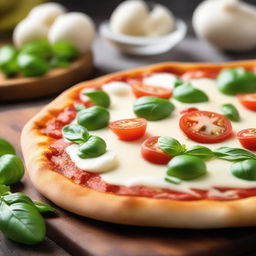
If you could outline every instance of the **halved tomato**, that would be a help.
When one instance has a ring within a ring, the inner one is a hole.
[[[119,137],[119,139],[126,141],[130,141],[138,139],[144,136],[146,130],[147,124],[147,123],[146,119],[142,118],[134,118],[130,119],[124,119],[115,121],[109,124],[109,128]]]
[[[131,85],[132,89],[132,90],[136,98],[142,97],[145,96],[153,96],[168,99],[171,97],[172,93],[173,92],[169,89],[157,86],[153,86],[145,85],[141,83],[134,83]]]
[[[144,141],[141,148],[141,153],[144,159],[152,163],[165,165],[166,164],[170,161],[172,157],[163,152],[161,148],[158,145],[158,140],[159,136],[153,136]]]
[[[182,131],[192,140],[202,143],[217,143],[225,140],[232,135],[232,126],[230,121],[224,116],[214,112],[204,111],[191,111],[193,112],[188,112],[183,115],[180,120],[179,124]]]
[[[194,107],[188,107],[190,108],[186,108],[180,111],[180,114],[184,114],[189,112],[198,111],[198,108]]]
[[[238,94],[237,96],[241,104],[248,109],[254,111],[256,111],[256,93],[252,93],[248,94]]]
[[[198,69],[200,70],[191,70],[184,73],[181,78],[185,81],[189,81],[193,79],[208,78],[216,79],[217,76],[219,72],[219,70],[212,69],[202,70]]]
[[[246,148],[247,149],[256,151],[256,128],[247,128],[249,129],[244,129],[240,131],[237,133],[237,137],[239,140],[242,146]]]

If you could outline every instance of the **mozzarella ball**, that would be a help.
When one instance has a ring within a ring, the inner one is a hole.
[[[60,4],[56,3],[43,3],[45,4],[41,4],[33,8],[28,15],[28,17],[26,18],[32,19],[36,19],[48,26],[51,26],[56,18],[62,14],[64,14],[66,11],[65,7]]]
[[[94,38],[95,32],[95,28],[93,22],[90,17],[85,14],[77,12],[71,12],[66,14],[61,15],[58,17],[50,28],[48,36],[48,40],[52,43],[56,43],[56,42],[64,40],[68,41],[72,44],[78,49],[80,53],[84,53],[89,50]]]
[[[14,44],[18,47],[20,47],[25,44],[34,40],[45,39],[47,39],[48,31],[48,27],[45,25],[39,22],[35,21],[31,22],[31,20],[27,19],[23,20],[15,27],[13,34],[13,40]]]
[[[120,34],[124,34],[128,35],[137,36],[144,35],[144,23],[146,20],[148,16],[148,8],[145,2],[140,0],[130,0],[122,2],[116,9],[115,9],[110,18],[110,29],[114,32]]]
[[[199,37],[209,42],[219,48],[227,50],[242,51],[252,49],[256,47],[256,31],[255,27],[256,21],[256,8],[248,4],[234,0],[206,0],[197,7],[193,15],[193,26],[196,33]]]

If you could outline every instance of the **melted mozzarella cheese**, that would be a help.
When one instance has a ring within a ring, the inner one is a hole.
[[[113,82],[107,83],[102,86],[103,90],[108,93],[111,94],[113,94],[121,96],[126,95],[130,92],[131,88],[129,84],[124,82],[119,81],[115,81]]]
[[[217,89],[215,80],[205,79],[197,79],[192,82],[194,86],[205,92],[209,97],[209,102],[194,104],[185,104],[172,99],[171,100],[176,107],[175,111],[168,118],[158,121],[148,121],[147,132],[144,138],[136,141],[126,142],[120,140],[107,128],[92,132],[93,134],[101,137],[106,141],[108,148],[115,152],[119,163],[117,167],[112,171],[100,174],[104,181],[112,184],[129,186],[142,185],[154,187],[167,188],[177,191],[190,193],[194,193],[191,189],[195,188],[200,189],[210,190],[212,194],[216,193],[215,187],[224,187],[245,188],[256,187],[256,181],[248,181],[237,178],[230,173],[230,168],[233,162],[217,159],[210,160],[206,162],[208,174],[195,180],[187,181],[183,181],[178,185],[166,182],[164,179],[166,176],[166,166],[153,164],[148,162],[143,159],[140,153],[141,145],[144,140],[151,136],[170,136],[175,138],[189,147],[200,144],[187,138],[179,128],[180,111],[188,107],[197,107],[198,109],[216,112],[220,112],[220,105],[226,103],[232,103],[240,111],[241,121],[232,123],[234,134],[243,129],[249,127],[255,127],[255,112],[247,110],[241,106],[236,97],[229,96],[221,94]],[[133,110],[133,104],[135,99],[130,91],[126,96],[120,97],[113,93],[110,94],[112,104],[110,109],[111,121],[122,119],[135,117]],[[235,147],[241,147],[237,139],[234,137],[223,142],[212,144],[203,144],[213,150],[222,146]],[[78,163],[73,156],[73,160],[78,167]],[[83,169],[88,170],[86,163]],[[225,195],[229,197],[233,195]]]
[[[109,171],[113,169],[117,166],[117,160],[116,155],[113,151],[108,151],[104,154],[100,156],[93,158],[91,158],[83,159],[78,156],[78,150],[79,146],[77,144],[73,144],[69,146],[66,149],[67,154],[68,154],[77,167],[83,170],[90,171],[88,172],[100,173]]]
[[[168,73],[155,73],[148,76],[143,79],[143,83],[146,85],[157,86],[169,89],[172,89],[177,78],[175,75]]]

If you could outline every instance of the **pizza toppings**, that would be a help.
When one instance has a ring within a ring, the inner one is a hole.
[[[256,160],[250,159],[242,161],[233,164],[231,167],[231,173],[235,176],[241,179],[243,179],[249,181],[256,181]]]
[[[155,121],[163,119],[167,117],[172,113],[175,108],[173,104],[169,101],[168,100],[157,97],[150,96],[146,96],[137,99],[134,104],[133,109],[135,113],[138,117],[142,117],[150,121]]]
[[[247,128],[249,129],[240,130],[242,131],[238,132],[237,137],[242,146],[250,150],[255,150],[256,152],[256,128]]]
[[[198,157],[187,155],[178,155],[180,156],[176,156],[172,159],[170,161],[168,164],[167,171],[168,178],[173,177],[177,178],[181,180],[192,180],[197,178],[206,174],[206,165],[203,160],[202,160]]]
[[[163,87],[146,85],[142,84],[134,83],[130,86],[132,86],[132,90],[137,99],[138,98],[145,96],[152,96],[168,99],[170,98],[172,94],[172,90]]]
[[[80,144],[84,142],[88,139],[89,135],[89,134],[86,128],[80,125],[74,124],[71,124],[64,126],[62,130],[62,133],[65,139],[72,142]]]
[[[186,108],[180,111],[180,114],[184,114],[188,112],[198,111],[198,108],[194,107],[189,107],[187,108]]]
[[[256,92],[256,74],[253,73],[243,68],[231,68],[229,69],[225,69],[221,71],[217,78],[217,84],[218,88],[222,93],[230,95],[235,95],[241,93],[251,93]]]
[[[207,102],[208,100],[208,96],[202,91],[198,89],[193,87],[191,83],[183,83],[180,85],[176,86],[173,92],[173,97],[177,100],[184,103],[194,103]]]
[[[232,121],[236,122],[240,120],[240,116],[238,111],[236,107],[232,104],[222,104],[220,108],[221,114],[225,116]]]
[[[124,119],[115,121],[109,124],[109,128],[117,135],[120,140],[129,141],[136,140],[144,136],[144,135],[146,131],[147,123],[146,119],[142,118],[132,118],[130,119]]]
[[[256,111],[256,93],[251,93],[249,94],[239,94],[238,97],[239,100],[242,105],[246,108],[253,111]]]
[[[173,156],[171,156],[167,154],[159,147],[158,142],[159,137],[157,136],[153,136],[155,137],[151,137],[144,141],[141,147],[141,153],[143,157],[145,160],[150,162],[156,164],[164,165],[168,163],[172,157]]]
[[[110,99],[107,93],[101,90],[90,90],[86,92],[84,92],[85,97],[86,95],[94,105],[101,106],[107,108],[110,106]]]
[[[118,96],[123,96],[128,95],[131,89],[129,84],[125,82],[119,81],[114,81],[112,82],[107,83],[102,86],[103,91],[108,92],[106,93],[112,94]]]
[[[198,70],[190,70],[186,72],[182,75],[182,79],[185,81],[189,81],[195,79],[208,78],[215,79],[219,71],[220,70],[214,69],[201,70],[196,69]]]
[[[219,114],[213,112],[205,111],[195,111],[184,114],[181,118],[179,124],[182,131],[191,139],[198,142],[203,143],[217,143],[225,140],[232,135],[232,126],[229,120],[225,117]]]
[[[158,140],[158,145],[161,149],[165,153],[173,157],[174,156],[184,153],[186,149],[186,146],[181,144],[180,143],[179,141],[171,137],[167,136],[160,136]]]
[[[79,124],[91,131],[92,130],[97,130],[105,127],[108,125],[110,116],[108,110],[103,107],[99,106],[95,106],[79,111],[77,116],[77,120],[78,124]]]

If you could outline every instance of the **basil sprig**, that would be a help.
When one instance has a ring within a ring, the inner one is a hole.
[[[202,159],[207,160],[213,157],[214,157],[214,155],[213,151],[208,148],[204,146],[198,145],[196,145],[189,148],[185,151],[186,156],[187,155],[189,155],[198,157]]]
[[[256,160],[251,159],[247,159],[247,160],[240,161],[235,163],[231,166],[231,173],[235,176],[241,179],[243,179],[249,181],[256,181]]]
[[[191,83],[184,83],[174,88],[173,95],[173,97],[177,100],[184,103],[195,103],[206,102],[209,100],[208,97],[203,91],[193,87]]]
[[[239,148],[238,148],[221,147],[214,151],[215,156],[218,158],[230,161],[239,161],[243,160],[252,159],[256,160],[256,155],[246,150]]]
[[[96,105],[101,106],[107,108],[110,106],[110,98],[107,93],[101,90],[94,90],[86,92],[83,94],[90,98],[91,101]]]
[[[223,115],[225,116],[232,121],[235,121],[236,122],[240,120],[240,116],[238,111],[236,107],[232,104],[224,104],[220,106],[220,110],[222,114]]]
[[[11,154],[15,155],[16,153],[16,152],[13,146],[7,141],[3,138],[0,138],[0,156],[4,155],[5,154]]]
[[[0,196],[5,193],[10,191],[10,187],[2,184],[0,186]]]
[[[174,156],[184,153],[186,150],[186,146],[181,144],[180,143],[179,141],[171,137],[167,136],[161,136],[158,140],[158,145],[165,153],[169,155]]]
[[[135,113],[138,117],[142,117],[150,121],[155,121],[160,120],[166,118],[172,113],[175,108],[175,107],[169,100],[151,96],[145,96],[137,99],[134,104],[133,109]]]
[[[89,133],[87,129],[84,127],[80,125],[76,124],[70,124],[63,127],[62,131],[64,138],[70,141],[80,144],[84,143],[88,138],[89,137]]]

